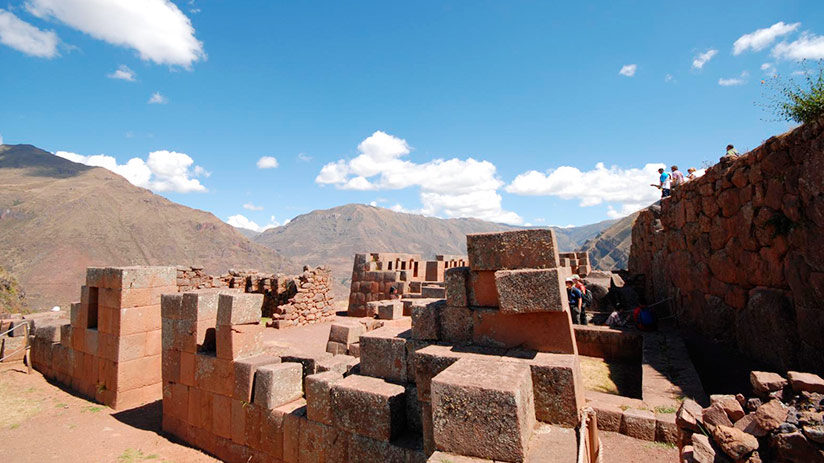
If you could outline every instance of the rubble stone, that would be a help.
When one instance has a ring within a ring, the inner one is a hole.
[[[755,437],[736,428],[722,425],[717,425],[712,432],[713,437],[721,449],[730,457],[735,460],[740,460],[744,458],[753,451],[758,449],[759,445],[758,441]]]
[[[772,372],[752,371],[750,375],[750,379],[753,389],[756,394],[763,395],[769,394],[770,392],[782,390],[787,384],[787,380],[777,374]]]
[[[794,392],[811,392],[824,394],[824,379],[817,375],[809,373],[790,371],[789,370],[788,375],[789,382]]]

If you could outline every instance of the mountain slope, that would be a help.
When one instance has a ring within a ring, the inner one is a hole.
[[[300,261],[316,265],[324,264],[331,266],[338,294],[345,294],[351,274],[353,254],[367,252],[401,252],[420,253],[424,259],[430,259],[436,254],[466,254],[466,234],[484,232],[513,230],[523,228],[473,219],[443,219],[419,215],[395,212],[387,209],[358,204],[348,204],[325,210],[318,210],[296,217],[286,225],[267,230],[252,239],[256,242],[265,245],[288,257],[300,257]],[[575,250],[584,239],[591,237],[608,225],[608,221],[590,226],[589,230],[583,232],[578,228],[556,229],[559,248],[565,251]],[[575,242],[571,236],[581,240]]]
[[[631,234],[632,226],[639,213],[637,212],[614,222],[610,226],[599,233],[594,237],[586,241],[581,247],[581,251],[587,251],[591,262],[594,269],[604,270],[621,269],[626,269],[631,245]]]
[[[0,264],[16,275],[26,291],[28,303],[35,308],[67,303],[79,298],[79,286],[84,283],[85,267],[95,265],[202,265],[209,273],[221,273],[231,267],[252,268],[268,271],[295,271],[296,265],[270,249],[252,242],[210,213],[182,206],[129,183],[126,179],[103,168],[89,167],[60,158],[30,145],[0,145],[0,244]]]

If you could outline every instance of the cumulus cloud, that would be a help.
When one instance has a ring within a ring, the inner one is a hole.
[[[737,86],[744,85],[747,81],[749,74],[747,71],[743,71],[739,77],[731,78],[720,78],[718,82],[719,86]]]
[[[659,176],[657,169],[667,167],[660,163],[650,163],[641,168],[630,168],[626,169],[615,166],[607,167],[602,163],[597,163],[593,170],[582,171],[575,167],[563,166],[543,172],[532,170],[518,175],[506,189],[509,193],[528,196],[553,196],[568,200],[573,199],[578,200],[581,207],[595,206],[604,203],[618,203],[620,209],[617,213],[628,214],[649,205],[660,197],[660,191],[649,185],[656,182]]]
[[[341,159],[323,166],[315,180],[320,185],[335,185],[339,189],[361,190],[393,190],[415,187],[419,187],[422,206],[417,212],[430,216],[465,217],[474,217],[486,220],[517,224],[523,221],[515,212],[503,210],[501,204],[502,198],[496,191],[504,184],[497,178],[495,165],[487,161],[481,161],[470,158],[435,159],[424,163],[417,163],[403,158],[410,154],[411,148],[405,140],[381,131],[377,131],[358,145],[359,155],[350,160]]]
[[[42,30],[22,20],[12,13],[4,9],[0,8],[0,43],[26,54],[32,56],[44,58],[52,58],[58,55],[57,47],[59,40],[55,32]]]
[[[824,36],[818,36],[804,32],[801,37],[791,43],[781,42],[774,47],[771,53],[773,57],[790,60],[799,60],[806,59],[815,60],[824,59]]]
[[[118,79],[123,80],[134,82],[137,75],[129,67],[125,65],[121,65],[118,69],[107,75],[107,77],[114,79]]]
[[[299,153],[297,156],[298,160],[302,162],[309,162],[313,159],[312,156],[310,156],[304,153]]]
[[[245,203],[247,204],[243,204],[243,208],[248,210],[255,211],[261,211],[264,209],[263,206],[258,206],[251,203]]]
[[[637,65],[635,64],[631,64],[627,65],[623,65],[618,74],[628,77],[633,77],[635,74],[637,70]]]
[[[738,55],[748,50],[760,51],[772,44],[778,37],[791,33],[799,28],[800,23],[786,24],[782,21],[775,24],[767,28],[759,29],[751,33],[743,35],[736,40],[733,45],[733,54]]]
[[[117,46],[133,49],[137,52],[141,59],[157,63],[188,68],[195,62],[205,58],[203,45],[195,36],[195,30],[190,21],[171,0],[144,0],[137,2],[130,0],[27,0],[26,5],[28,11],[38,17],[54,19],[95,38]]]
[[[167,104],[168,102],[168,98],[163,95],[159,92],[154,92],[148,101],[148,104]]]
[[[261,226],[255,222],[240,214],[229,216],[225,223],[237,228],[242,228],[258,232],[262,232],[268,229],[280,226],[275,220],[275,217],[271,215],[269,224]]]
[[[262,156],[257,162],[257,167],[261,169],[278,168],[279,164],[276,158],[271,156]]]
[[[208,191],[196,177],[201,176],[208,176],[208,172],[198,166],[193,166],[194,162],[192,158],[185,153],[163,150],[150,152],[146,160],[137,157],[130,159],[126,164],[118,164],[114,157],[102,154],[87,156],[75,153],[58,150],[55,154],[60,157],[89,166],[102,167],[124,177],[132,184],[158,192],[174,192],[183,193]]]
[[[705,52],[698,54],[694,59],[692,63],[692,67],[699,70],[703,68],[703,66],[711,60],[719,51],[715,49],[710,49]]]

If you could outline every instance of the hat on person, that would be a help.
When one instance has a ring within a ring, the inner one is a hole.
[[[574,282],[573,278],[569,277],[565,279],[565,281],[570,283],[574,283]]]
[[[581,278],[578,274],[573,274],[571,277],[571,278],[573,281],[578,280],[582,279]]]

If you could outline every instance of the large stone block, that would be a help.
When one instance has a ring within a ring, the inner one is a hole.
[[[174,267],[144,266],[129,266],[127,267],[91,267],[87,268],[86,278],[87,286],[96,287],[120,289],[157,287],[172,286],[176,286],[176,270]]]
[[[263,294],[251,293],[234,293],[230,294],[221,294],[219,298],[216,325],[233,325],[259,323],[262,315]]]
[[[477,307],[498,307],[499,299],[495,282],[495,271],[476,271],[472,270],[469,275],[469,280],[467,288],[467,296],[469,305]]]
[[[440,309],[439,330],[440,340],[455,344],[462,344],[471,342],[473,337],[473,317],[472,310],[464,306],[459,306],[445,305]]]
[[[535,417],[532,378],[530,369],[525,363],[463,358],[432,379],[432,408],[435,446],[438,450],[494,460],[511,461],[523,461],[535,423]]]
[[[431,345],[417,350],[414,355],[414,360],[415,381],[417,388],[418,399],[423,402],[430,402],[431,379],[466,355],[453,351],[450,346],[438,345]]]
[[[571,427],[576,427],[579,423],[579,412],[585,403],[583,382],[578,356],[565,354],[536,353],[534,357],[527,361],[531,369],[536,417],[539,421]]]
[[[335,371],[328,371],[312,375],[306,376],[306,389],[307,415],[308,419],[329,425],[332,425],[332,411],[331,390],[333,385],[337,382],[343,379],[343,375]]]
[[[447,303],[454,306],[469,306],[468,297],[469,267],[456,267],[445,270],[445,278],[446,299]]]
[[[404,327],[385,326],[360,336],[360,364],[361,374],[385,379],[392,382],[403,383],[407,382],[407,355],[406,344],[412,332]]]
[[[484,233],[467,235],[467,250],[469,265],[472,270],[491,270],[537,268],[553,268],[558,267],[558,252],[554,230],[548,229],[531,229],[505,232]]]
[[[440,314],[443,308],[447,304],[442,300],[428,303],[422,303],[412,302],[411,307],[412,331],[411,335],[413,339],[424,340],[438,340],[440,331]]]
[[[182,320],[205,321],[211,321],[214,325],[217,315],[220,292],[213,290],[205,290],[203,291],[187,292],[182,295],[180,318]]]
[[[262,337],[263,337],[264,326],[259,323],[254,324],[234,325],[218,325],[216,328],[216,352],[218,357],[228,359],[236,359],[253,355],[260,353],[263,349]]]
[[[280,357],[263,354],[247,358],[237,360],[233,362],[234,372],[234,386],[232,396],[234,398],[248,403],[252,401],[252,397],[254,389],[254,383],[255,373],[259,367],[267,365],[281,363]]]
[[[195,355],[195,380],[196,386],[208,392],[230,396],[234,388],[234,369],[231,360],[221,359],[209,354],[199,353]]]
[[[495,281],[499,303],[499,310],[504,313],[554,312],[567,310],[568,300],[565,285],[565,273],[557,268],[549,269],[503,270],[495,272]]]
[[[333,384],[331,392],[333,411],[333,422],[336,427],[342,430],[374,439],[387,442],[403,432],[405,425],[405,390],[403,386],[393,384],[377,378],[357,375],[351,375]]]
[[[545,312],[518,314],[502,313],[498,310],[476,309],[473,312],[473,342],[479,345],[506,348],[522,348],[544,352],[561,353],[577,353],[574,335],[570,316],[568,311],[560,312]]]
[[[379,319],[388,320],[395,320],[401,318],[403,315],[403,303],[399,300],[393,300],[389,301],[382,301],[378,308],[378,312],[377,314]]]
[[[358,342],[360,335],[365,332],[364,326],[360,323],[356,322],[334,322],[330,329],[330,334],[329,341],[337,342],[348,346],[350,344]]]
[[[278,363],[260,366],[256,369],[255,373],[253,402],[266,409],[272,409],[301,398],[303,394],[303,381],[301,365],[296,363]]]

